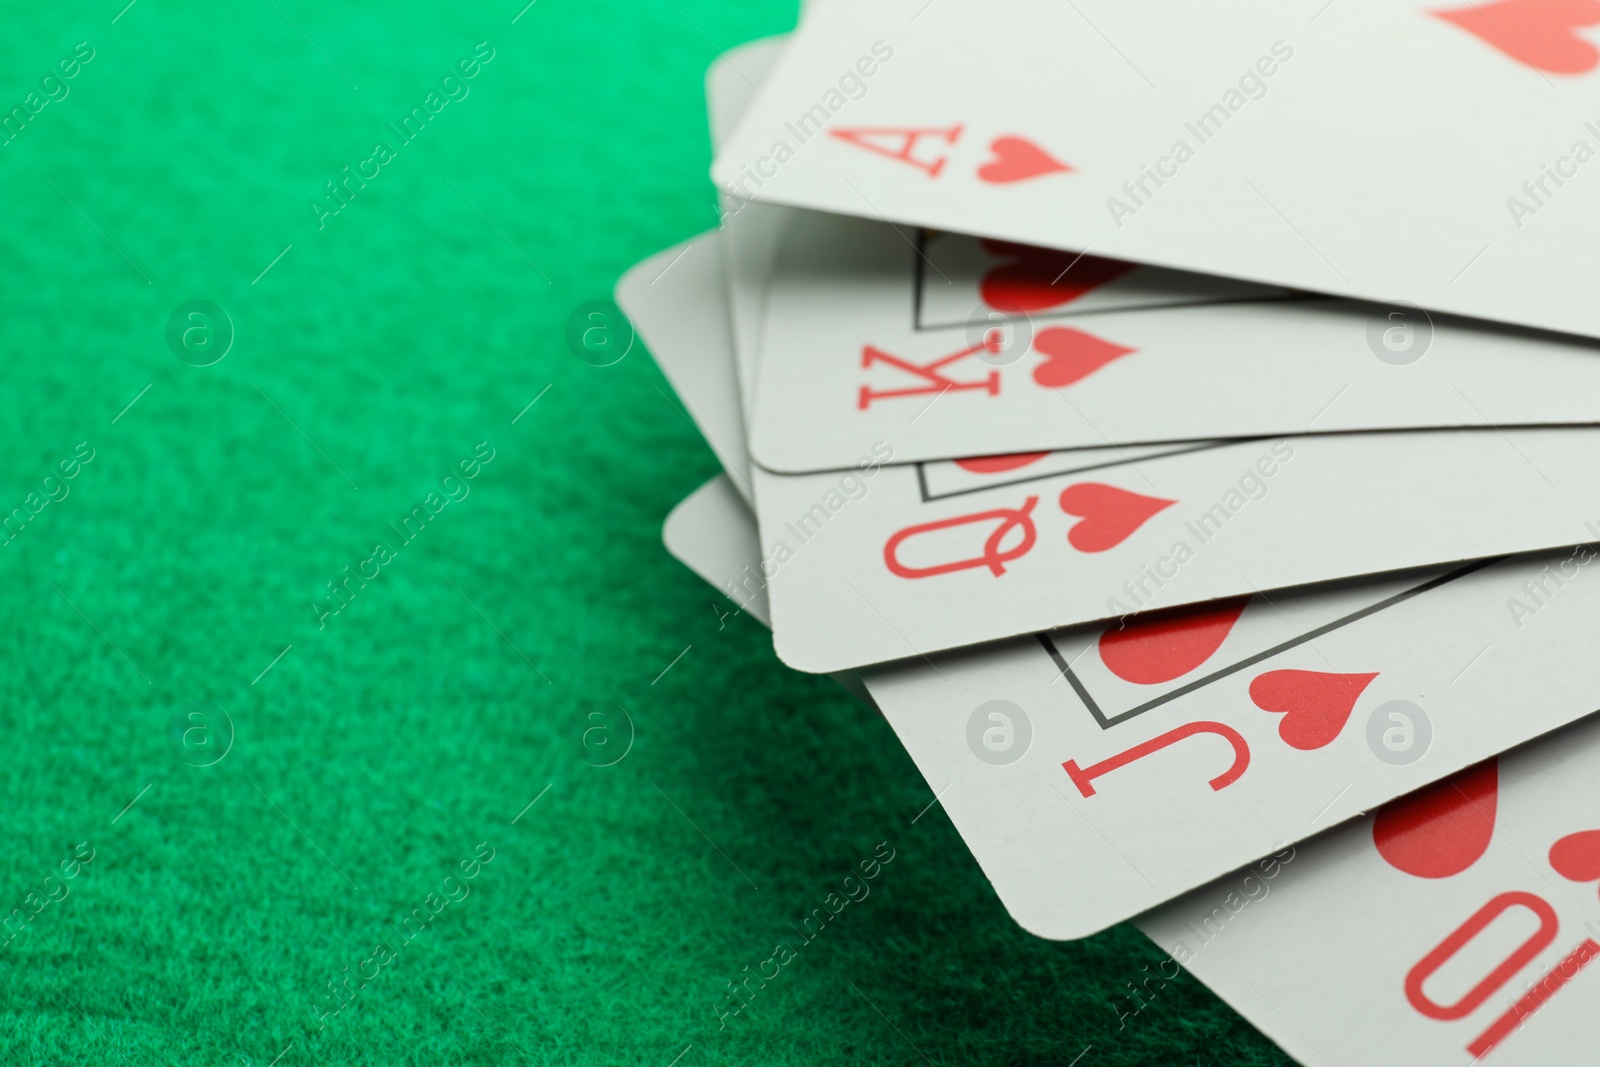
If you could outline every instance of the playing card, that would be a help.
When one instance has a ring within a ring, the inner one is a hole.
[[[748,562],[759,559],[759,545],[754,519],[726,473],[710,479],[672,510],[663,526],[663,541],[668,552],[735,603],[729,608],[716,607],[720,631],[729,617],[746,612],[765,627],[771,623],[764,589],[743,591],[735,584]]]
[[[618,304],[626,310],[642,340],[655,352],[685,353],[712,352],[712,358],[656,359],[657,363],[688,410],[670,397],[662,396],[701,432],[729,476],[733,488],[748,501],[754,497],[737,376],[731,354],[730,321],[723,289],[724,268],[715,242],[699,239],[671,247],[637,264],[619,279],[614,293]],[[715,293],[715,308],[709,315],[705,307],[684,305],[679,298],[683,292]]]
[[[748,591],[737,585],[747,564],[759,557],[755,519],[725,473],[711,479],[677,505],[668,516],[663,528],[663,542],[670,553],[723,595],[708,605],[717,618],[719,632],[744,613],[764,626],[770,626],[765,595],[761,590]],[[853,696],[877,710],[857,671],[837,672],[831,676]],[[725,604],[724,598],[733,601],[732,607]]]
[[[1443,1064],[1548,1065],[1592,1062],[1595,1011],[1600,1008],[1600,969],[1590,965],[1600,953],[1600,781],[1593,771],[1600,748],[1600,721],[1592,717],[1553,736],[1473,767],[1322,837],[1293,846],[1139,919],[1138,924],[1170,957],[1134,978],[1112,1006],[1126,1028],[1146,1009],[1160,1010],[1162,989],[1182,964],[1304,1064],[1340,1067]]]
[[[705,84],[709,129],[713,150],[717,149],[728,141],[761,85],[765,83],[789,36],[785,34],[751,41],[729,48],[712,61],[707,70]]]
[[[868,672],[867,684],[1017,921],[1044,937],[1078,937],[1129,916],[1193,882],[1336,824],[1442,775],[1588,714],[1600,701],[1600,669],[1586,666],[1600,583],[1585,570],[1594,553],[1506,561],[1262,596],[1086,630],[1060,632]]]
[[[895,446],[886,440],[849,471],[786,477],[753,468],[763,559],[751,579],[768,585],[778,654],[797,670],[838,670],[1059,626],[1326,580],[1573,543],[1595,537],[1593,495],[1600,486],[1600,430],[1465,430],[1291,438],[1184,446],[1129,460],[1072,453],[1033,460],[1028,456],[889,466]]]
[[[709,341],[718,353],[732,346],[737,358],[733,367],[711,360],[656,361],[688,408],[685,415],[697,426],[721,462],[733,488],[748,504],[753,498],[745,425],[756,372],[754,361],[771,253],[792,210],[721,196],[722,224],[713,249],[691,241],[678,244],[636,265],[617,282],[616,300],[641,309],[650,326],[652,343],[664,351],[684,351]],[[709,127],[714,147],[727,137],[776,60],[786,36],[746,43],[723,54],[707,68],[706,85]],[[726,281],[726,312],[721,322],[699,322],[671,299],[672,287],[657,284],[675,270],[680,284],[697,290]],[[765,592],[760,593],[760,616],[765,623]],[[721,267],[710,261],[717,255],[724,257]]]
[[[1591,299],[1600,271],[1586,252],[1600,240],[1600,187],[1587,166],[1600,151],[1600,10],[1581,0],[1502,0],[1493,4],[1396,4],[1388,0],[1124,4],[1103,0],[1059,4],[1036,0],[888,0],[871,6],[826,4],[809,16],[713,170],[717,183],[743,197],[1079,251],[1102,256],[1383,302],[1406,300],[1431,309],[1600,336],[1600,305]]]
[[[724,191],[718,193],[721,216],[720,250],[723,256],[743,412],[751,413],[759,373],[757,358],[772,259],[793,216],[797,214],[793,209],[752,201]],[[788,37],[784,35],[750,42],[724,52],[707,68],[706,94],[713,147],[721,146],[731,134],[759,86],[764,82]]]
[[[955,234],[899,229],[876,220],[803,212],[804,223],[785,229],[770,272],[750,444],[755,461],[770,470],[793,473],[848,467],[880,440],[893,440],[900,461],[1162,441],[1416,427],[1548,425],[1592,422],[1600,408],[1600,349],[1591,342],[1429,316],[1413,308],[1292,297],[1288,292],[1205,276]]]

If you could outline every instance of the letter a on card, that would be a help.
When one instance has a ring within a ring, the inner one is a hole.
[[[942,139],[947,145],[954,145],[962,132],[962,125],[956,124],[948,128],[867,128],[829,129],[830,135],[869,151],[908,164],[924,171],[932,178],[937,178],[948,158],[941,154],[935,159],[918,158],[916,152],[919,140],[924,137]]]

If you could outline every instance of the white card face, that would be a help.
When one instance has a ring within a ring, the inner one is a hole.
[[[792,209],[754,202],[723,192],[720,196],[722,223],[721,253],[724,257],[742,406],[747,418],[753,407],[754,393],[759,377],[757,357],[773,255],[792,217],[798,214]],[[707,68],[706,91],[713,146],[720,146],[732,133],[759,86],[765,81],[788,36],[780,36],[747,43],[723,53]]]
[[[1543,741],[1499,757],[1326,835],[1293,847],[1143,917],[1137,923],[1169,955],[1118,1009],[1126,1027],[1153,1000],[1181,963],[1304,1064],[1343,1067],[1491,1064],[1506,1067],[1594,1062],[1594,1018],[1600,1004],[1600,908],[1595,889],[1600,876],[1600,721],[1591,718]],[[1520,713],[1537,690],[1528,690],[1514,709]]]
[[[747,501],[754,499],[738,382],[730,355],[732,344],[726,298],[722,294],[724,270],[715,242],[701,238],[668,248],[629,269],[616,284],[615,299],[633,321],[638,336],[657,356],[656,362],[689,410],[685,411],[669,397],[662,398],[699,429],[728,474],[733,486]],[[684,306],[676,297],[683,289],[716,294],[713,308]],[[713,351],[715,358],[692,358],[697,351]],[[663,358],[658,353],[689,354],[691,358]]]
[[[770,626],[764,589],[756,578],[760,558],[755,519],[725,474],[719,475],[704,484],[672,510],[663,527],[663,541],[669,552],[722,594],[710,607],[717,616],[719,631],[743,613],[765,626]],[[840,672],[831,676],[852,695],[876,711],[876,706],[857,672]],[[723,607],[722,596],[733,602]]]
[[[770,626],[766,592],[761,584],[748,580],[751,567],[759,563],[759,542],[754,519],[726,473],[711,479],[673,509],[663,527],[663,543],[671,554],[722,593],[734,605],[718,612],[719,630],[727,623],[727,616],[745,612],[765,626]]]
[[[1075,453],[1042,458],[1038,475],[1026,458],[877,467],[895,456],[892,444],[881,441],[856,470],[787,477],[752,468],[777,648],[786,663],[809,672],[843,669],[1139,611],[1423,565],[1547,548],[1592,539],[1593,493],[1600,488],[1600,429],[1464,430],[1306,437],[1183,446],[1127,462],[1074,462]],[[984,470],[982,487],[948,488],[949,482],[974,480],[973,462],[1013,463]]]
[[[1599,267],[1587,252],[1600,243],[1600,183],[1587,173],[1600,153],[1600,20],[1585,3],[1515,0],[1489,6],[1363,0],[1223,3],[1010,0],[888,0],[871,5],[823,5],[809,16],[713,170],[722,187],[762,200],[1043,245],[1186,270],[1600,336]]]
[[[705,79],[705,89],[712,148],[717,149],[728,141],[760,87],[766,81],[789,35],[779,35],[747,42],[729,49],[719,55],[708,67]]]
[[[867,685],[1018,923],[1039,936],[1083,937],[1288,843],[1310,836],[1490,755],[1588,715],[1600,702],[1600,661],[1583,651],[1596,636],[1600,586],[1584,556],[1561,554],[1301,590],[1090,630],[1056,632],[866,672]],[[1517,618],[1507,605],[1529,580],[1547,586],[1536,615]],[[1305,961],[1298,951],[1286,955],[1286,965]]]
[[[1600,429],[1523,429],[1342,435],[1173,446],[1112,464],[1103,450],[1055,456],[884,466],[897,457],[894,441],[878,441],[850,470],[790,477],[752,468],[777,651],[788,665],[818,674],[1130,613],[1396,569],[1572,544],[1593,538],[1591,502],[1600,486]],[[726,383],[731,362],[718,255],[696,243],[679,265],[644,285],[649,266],[631,270],[618,295],[662,366]],[[729,443],[724,464],[738,462]]]
[[[799,473],[850,466],[878,440],[894,441],[899,461],[1209,438],[1424,427],[1592,424],[1600,410],[1600,349],[1593,342],[1431,318],[1416,309],[1290,297],[1288,291],[962,235],[898,229],[878,221],[807,212],[784,232],[768,291],[750,450],[768,470]]]

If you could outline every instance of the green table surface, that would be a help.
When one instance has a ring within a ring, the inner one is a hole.
[[[718,467],[642,349],[605,369],[575,359],[564,340],[568,316],[645,255],[715,224],[702,74],[721,48],[793,27],[794,0],[559,0],[319,5],[300,0],[8,3],[0,43],[0,103],[13,122],[1,155],[0,401],[0,606],[8,620],[0,713],[6,756],[0,791],[4,1064],[1014,1064],[1285,1063],[1281,1054],[1192,978],[1174,980],[1134,1016],[1127,989],[1163,956],[1130,926],[1076,943],[1045,943],[1015,927],[885,722],[828,680],[789,672],[750,619],[719,620],[713,593],[660,547],[663,516]],[[725,1020],[730,985],[753,972],[880,842],[893,856],[870,887]],[[220,306],[234,334],[224,359],[193,367],[207,335],[168,344],[172,313],[199,299]],[[371,176],[337,214],[311,207],[346,166]],[[409,143],[391,129],[433,94],[439,110]],[[354,571],[353,596],[332,614],[329,585]],[[443,81],[462,59],[474,77]]]

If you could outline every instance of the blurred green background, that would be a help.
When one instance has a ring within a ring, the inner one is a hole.
[[[720,623],[712,592],[659,547],[662,517],[717,467],[642,350],[605,369],[574,359],[563,338],[568,315],[640,258],[715,223],[701,76],[721,48],[793,27],[794,0],[547,0],[442,5],[117,1],[6,6],[0,42],[0,106],[15,117],[0,159],[6,285],[0,288],[0,513],[11,513],[0,600],[10,621],[0,714],[8,758],[3,784],[4,1016],[0,1062],[58,1064],[1013,1064],[1284,1063],[1282,1055],[1195,982],[1180,978],[1135,1017],[1125,987],[1162,956],[1129,927],[1072,945],[1037,941],[1012,925],[940,808],[912,765],[882,721],[831,683],[781,668],[764,631],[743,616]],[[883,841],[896,856],[854,905],[723,1029],[716,1018],[728,990]],[[477,449],[495,457],[339,612],[317,622],[333,582],[364,560]],[[234,335],[224,359],[203,368],[179,360],[165,335],[175,308],[200,299],[221,307]],[[476,49],[493,55],[409,145],[389,130]],[[384,139],[397,153],[337,215],[319,221],[310,204]],[[69,79],[45,80],[75,49],[92,57]],[[64,480],[57,465],[77,451],[94,457]]]

